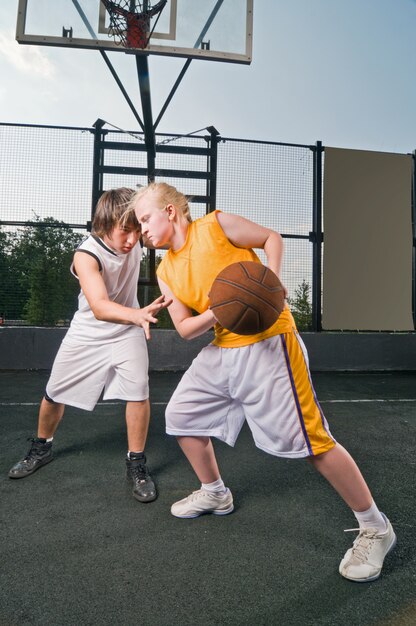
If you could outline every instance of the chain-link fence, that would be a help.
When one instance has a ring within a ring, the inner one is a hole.
[[[73,250],[89,230],[95,196],[94,181],[96,150],[96,128],[57,127],[10,124],[0,124],[0,268],[2,279],[0,286],[0,320],[3,324],[50,325],[67,325],[76,309],[78,285],[68,270]],[[216,139],[215,208],[240,215],[280,232],[285,240],[285,254],[282,278],[289,291],[290,301],[305,329],[310,327],[313,274],[312,240],[314,197],[314,147],[220,138]],[[207,156],[208,136],[157,135],[156,180],[166,180],[197,200],[191,204],[193,219],[200,217],[210,208],[203,198],[208,197],[212,180],[212,163]],[[139,184],[146,184],[146,154],[141,133],[105,130],[105,142],[118,148],[102,150],[100,188],[107,189],[124,186],[134,188]],[[144,260],[139,299],[144,306],[158,294],[154,281],[154,267],[164,254],[157,252],[155,263]],[[160,323],[168,325],[168,315]],[[211,183],[204,172],[211,173]]]

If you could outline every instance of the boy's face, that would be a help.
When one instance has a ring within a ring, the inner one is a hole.
[[[130,227],[122,227],[118,225],[113,228],[110,234],[104,236],[103,241],[118,254],[128,254],[136,244],[140,236],[140,229],[134,229]]]
[[[141,231],[145,241],[147,240],[155,247],[159,247],[168,243],[172,233],[172,228],[168,208],[172,206],[163,207],[155,194],[149,192],[139,200],[135,207],[135,211],[136,217],[141,226]]]

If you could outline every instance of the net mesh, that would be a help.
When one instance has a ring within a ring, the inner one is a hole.
[[[152,6],[150,2],[132,2],[132,0],[118,0],[118,2],[114,2],[110,0],[102,0],[103,3],[109,15],[109,35],[113,37],[114,41],[118,44],[127,48],[143,49],[147,47],[149,41],[151,30],[151,19],[159,16],[167,1],[163,0]]]
[[[0,316],[5,324],[25,324],[48,325],[67,324],[76,308],[76,297],[79,286],[69,271],[71,256],[80,238],[86,235],[92,215],[94,166],[94,129],[0,124],[0,144],[2,159],[0,178]],[[235,213],[279,232],[284,236],[285,254],[282,278],[291,299],[292,310],[310,311],[313,265],[311,240],[313,193],[313,154],[310,148],[261,142],[222,138],[218,144],[216,187],[216,207],[226,212]],[[156,139],[156,181],[166,180],[191,198],[191,213],[194,220],[204,215],[207,209],[203,198],[209,195],[207,136],[158,135]],[[102,157],[100,188],[105,190],[125,186],[134,189],[147,183],[146,170],[147,160],[142,132],[119,131],[106,131],[104,143],[109,144]],[[144,306],[158,296],[154,268],[164,256],[164,250],[156,251],[154,262],[147,256],[143,259],[139,292],[139,302]],[[256,250],[262,261],[264,251]]]

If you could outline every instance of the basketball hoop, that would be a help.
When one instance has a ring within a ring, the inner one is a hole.
[[[110,17],[109,30],[109,36],[113,37],[115,43],[124,47],[134,49],[145,49],[147,46],[161,13],[168,0],[161,0],[152,6],[151,1],[119,0],[101,0],[107,11]],[[157,17],[154,23],[150,32],[151,18]]]

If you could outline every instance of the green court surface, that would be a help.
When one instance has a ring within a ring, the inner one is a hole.
[[[373,583],[355,584],[338,575],[338,564],[355,535],[342,532],[357,525],[354,517],[328,484],[305,462],[274,458],[256,449],[245,426],[234,449],[220,443],[215,444],[223,478],[233,492],[236,507],[234,513],[225,517],[207,516],[192,520],[175,519],[170,513],[170,505],[200,486],[174,439],[164,434],[164,409],[181,373],[151,373],[152,421],[147,450],[148,461],[159,487],[159,499],[144,505],[131,498],[131,487],[124,478],[125,432],[123,403],[100,403],[92,414],[69,407],[54,440],[55,461],[23,480],[8,479],[8,469],[28,450],[27,438],[34,435],[39,400],[47,378],[47,372],[6,372],[0,372],[1,452],[1,549],[0,626],[44,625],[53,626],[214,626],[218,625],[253,626],[414,626],[416,622],[415,494],[416,444],[416,373],[316,373],[313,382],[334,436],[351,452],[361,468],[381,509],[390,517],[399,539],[395,551],[387,557],[381,578]]]

